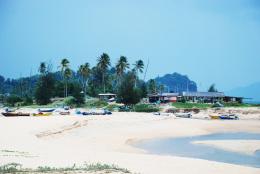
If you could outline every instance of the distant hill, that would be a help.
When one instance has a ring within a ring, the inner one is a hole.
[[[226,94],[229,95],[239,96],[247,98],[252,98],[252,101],[260,101],[260,82],[259,82],[252,84],[248,86],[236,88],[229,91],[226,91]]]
[[[192,81],[187,77],[189,76],[179,74],[179,73],[174,72],[176,73],[171,74],[167,74],[162,77],[159,77],[155,78],[155,79],[158,84],[162,84],[166,86],[165,88],[165,92],[180,92],[187,91],[187,90],[191,92],[196,92],[197,90],[197,84],[193,81]]]

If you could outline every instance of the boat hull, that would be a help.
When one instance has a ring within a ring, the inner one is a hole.
[[[26,116],[30,116],[30,113],[17,113],[9,112],[5,112],[7,113],[2,113],[3,116],[8,117],[13,117]]]

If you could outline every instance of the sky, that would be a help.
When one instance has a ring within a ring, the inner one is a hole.
[[[80,64],[87,62],[94,66],[98,57],[104,52],[109,54],[113,66],[122,54],[126,56],[131,64],[140,59],[144,60],[145,64],[149,61],[146,79],[161,76],[167,73],[177,72],[187,75],[198,84],[199,90],[206,90],[210,84],[215,83],[217,88],[221,91],[229,90],[237,87],[249,85],[260,81],[260,0],[108,0],[0,0],[0,75],[11,78],[16,78],[36,73],[40,62],[53,62],[54,71],[62,58],[69,58],[72,67],[75,71]]]

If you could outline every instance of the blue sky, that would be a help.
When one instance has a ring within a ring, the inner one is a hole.
[[[147,75],[149,79],[169,73],[178,72],[187,75],[198,83],[199,89],[205,90],[211,83],[215,83],[219,89],[223,91],[260,81],[260,1],[256,0],[149,0],[50,0],[0,0],[0,74],[12,78],[29,75],[31,70],[36,74],[40,61],[52,61],[55,69],[62,58],[68,58],[71,62],[71,66],[74,70],[81,64],[87,62],[94,65],[98,56],[104,52],[109,54],[113,64],[117,61],[120,55],[126,55],[131,63],[138,59],[142,59],[146,62],[150,58],[150,64]]]

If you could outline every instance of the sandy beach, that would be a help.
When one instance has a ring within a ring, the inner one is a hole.
[[[19,163],[26,167],[33,168],[39,166],[53,166],[58,167],[71,166],[74,164],[94,163],[99,162],[109,164],[115,164],[121,167],[126,168],[133,172],[144,174],[173,174],[171,173],[186,174],[195,173],[202,174],[211,173],[234,174],[256,174],[260,173],[260,169],[256,168],[191,158],[180,157],[165,155],[158,155],[150,154],[143,150],[133,147],[132,144],[146,139],[189,136],[202,135],[223,132],[239,132],[260,133],[260,122],[258,113],[247,113],[248,117],[242,115],[240,120],[227,121],[203,119],[207,117],[206,112],[195,115],[193,119],[176,118],[172,115],[168,116],[156,116],[150,113],[119,113],[115,112],[110,116],[78,116],[74,115],[68,116],[32,117],[19,117],[9,118],[0,116],[0,137],[1,141],[0,146],[0,163],[1,165],[13,162]],[[227,142],[199,142],[225,149],[224,143],[229,146],[234,146],[234,149],[226,148],[228,150],[240,149],[244,153],[252,153],[260,149],[259,141],[248,141],[239,142],[231,140]]]

